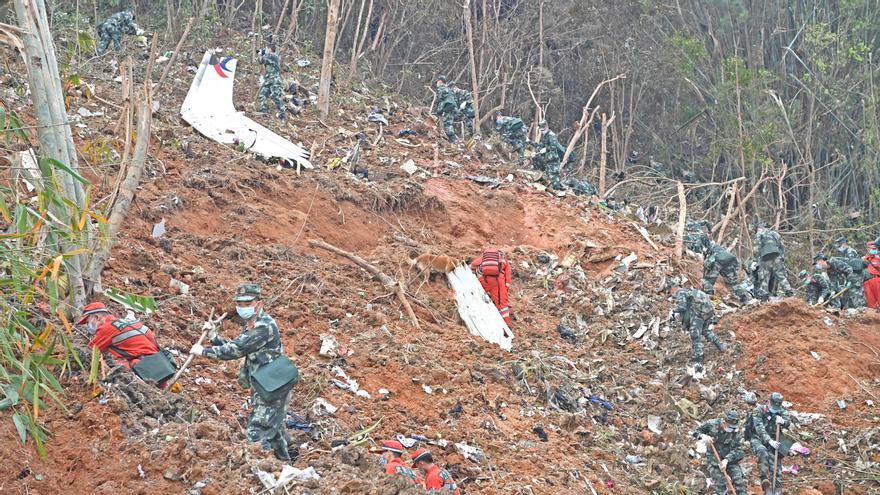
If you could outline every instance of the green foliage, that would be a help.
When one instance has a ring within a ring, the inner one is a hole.
[[[32,439],[40,455],[46,457],[45,444],[47,434],[40,421],[40,413],[51,402],[64,410],[63,390],[56,377],[59,372],[70,367],[70,359],[83,367],[72,345],[73,330],[67,318],[70,261],[87,247],[87,219],[98,217],[64,195],[61,185],[62,174],[88,186],[88,181],[67,165],[48,158],[40,158],[38,162],[43,181],[36,194],[18,191],[15,184],[0,188],[0,226],[4,233],[0,237],[0,288],[5,296],[0,301],[0,387],[3,393],[0,402],[0,410],[8,410],[22,442]],[[11,127],[21,127],[16,115],[3,112],[6,124],[2,129],[8,140],[10,134],[20,137]]]
[[[150,297],[127,293],[113,288],[108,288],[105,292],[106,296],[115,302],[119,303],[127,309],[141,313],[149,314],[155,311],[158,307],[154,298]]]
[[[668,43],[680,54],[679,63],[680,70],[686,74],[693,74],[697,65],[709,57],[704,43],[694,38],[688,37],[680,33],[677,33],[668,38]]]

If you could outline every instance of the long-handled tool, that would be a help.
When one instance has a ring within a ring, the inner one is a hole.
[[[849,287],[847,287],[835,294],[827,300],[818,305],[818,307],[825,307],[831,302],[839,298],[849,290]]]
[[[725,469],[721,469],[721,465],[722,461],[714,445],[714,442],[709,442],[710,446],[718,464],[719,468],[724,476],[730,494],[735,495],[736,493],[734,486],[731,479]]]
[[[777,494],[777,473],[779,457],[779,442],[781,429],[779,422],[776,425],[776,438],[777,448],[775,449],[774,464],[773,469],[772,494],[775,495]]]
[[[180,368],[175,374],[167,383],[164,390],[171,390],[172,385],[177,382],[180,377],[193,360],[195,356],[190,354]],[[220,324],[227,314],[223,313],[220,317],[213,321],[214,310],[212,309],[207,322],[211,324],[211,328],[205,328],[199,338],[197,342],[200,346],[201,345],[209,333],[210,329]]]

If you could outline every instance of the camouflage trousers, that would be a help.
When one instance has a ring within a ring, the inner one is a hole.
[[[473,122],[474,116],[473,108],[468,111],[468,108],[464,111],[459,111],[456,115],[455,122],[464,122],[465,129],[468,137],[475,135]]]
[[[570,187],[572,191],[579,195],[585,195],[590,196],[598,194],[598,190],[592,184],[587,181],[574,178],[575,177],[571,177],[565,181],[566,185]]]
[[[446,135],[447,139],[450,143],[454,143],[458,142],[458,138],[455,132],[455,128],[454,126],[456,117],[456,113],[451,111],[444,111],[441,115],[443,125],[443,129]]]
[[[545,172],[552,188],[556,190],[561,190],[565,188],[561,180],[560,173],[560,161],[558,157],[552,156],[548,156],[543,163],[544,169]]]
[[[848,308],[862,308],[867,306],[867,303],[864,292],[864,278],[862,272],[860,271],[853,274],[853,276],[848,279],[850,286],[849,290],[844,295],[847,309]]]
[[[713,481],[715,495],[724,495],[729,493],[726,480],[713,454],[710,450],[707,455],[709,475]],[[737,462],[736,464],[728,464],[726,471],[731,480],[737,495],[747,495],[747,481],[740,466]]]
[[[524,134],[517,134],[513,135],[505,134],[502,137],[503,141],[510,145],[518,154],[518,158],[520,163],[524,162],[525,154],[525,143],[526,139]]]
[[[121,51],[122,47],[121,43],[122,33],[116,29],[110,28],[106,28],[102,25],[98,27],[99,43],[97,48],[97,52],[99,55],[105,52],[109,46],[112,40],[112,42],[116,51]]]
[[[268,101],[271,99],[277,107],[282,117],[285,115],[285,107],[282,96],[283,94],[282,84],[280,80],[276,79],[266,79],[261,86],[259,92],[260,112],[268,112]]]
[[[775,459],[775,450],[768,446],[763,444],[761,440],[757,438],[753,438],[750,442],[752,450],[757,459],[757,463],[761,480],[772,482],[773,478],[773,466]],[[777,465],[776,482],[776,489],[779,490],[782,486],[782,474],[783,456],[780,455]]]
[[[252,391],[251,397],[253,408],[248,418],[246,431],[248,438],[251,442],[258,442],[267,450],[272,450],[277,458],[281,460],[291,460],[288,451],[288,444],[291,440],[287,431],[285,423],[288,402],[290,395],[290,389],[282,397],[269,401],[264,400],[256,391]]]
[[[712,329],[710,329],[708,320],[702,318],[692,317],[687,327],[691,338],[693,353],[693,361],[697,363],[702,363],[704,354],[703,349],[703,338],[715,345],[718,349],[723,349],[724,345],[717,336]]]
[[[703,253],[708,248],[710,244],[708,236],[702,231],[691,232],[685,231],[683,238],[683,243],[687,249],[695,253]]]
[[[771,295],[777,294],[770,294],[769,287],[771,277],[775,278],[777,285],[777,290],[781,289],[786,296],[791,296],[794,292],[787,278],[783,257],[777,257],[771,260],[760,260],[757,274],[760,284],[756,289],[756,296],[760,299],[765,300]]]
[[[705,263],[702,282],[703,286],[703,291],[708,295],[714,295],[714,287],[719,275],[722,277],[727,287],[744,303],[748,301],[749,295],[743,283],[739,279],[736,264],[723,266],[718,263]]]

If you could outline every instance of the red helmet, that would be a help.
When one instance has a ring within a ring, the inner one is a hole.
[[[399,441],[393,440],[389,440],[387,441],[383,441],[380,448],[384,451],[388,451],[400,454],[404,453],[404,447]]]
[[[106,313],[110,314],[108,310],[104,304],[100,302],[94,302],[87,305],[83,308],[83,312],[80,318],[77,322],[77,325],[81,325],[85,324],[89,316],[95,314]]]
[[[412,466],[415,467],[418,462],[423,460],[429,462],[433,462],[431,454],[427,449],[422,448],[417,450],[413,453],[412,460]]]

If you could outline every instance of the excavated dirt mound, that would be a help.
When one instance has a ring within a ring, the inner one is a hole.
[[[744,347],[739,364],[753,383],[759,384],[762,392],[780,391],[796,410],[825,414],[844,425],[874,422],[877,414],[876,409],[866,404],[866,400],[876,400],[866,390],[877,390],[874,382],[880,374],[880,314],[871,311],[854,315],[835,315],[809,306],[799,299],[786,299],[777,303],[764,305],[748,313],[743,313],[725,320],[725,326],[733,330]],[[847,402],[847,409],[841,410],[836,403],[840,398]]]

